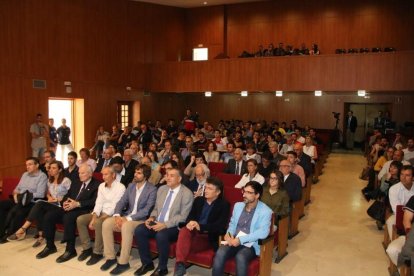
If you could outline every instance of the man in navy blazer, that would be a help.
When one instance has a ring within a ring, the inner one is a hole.
[[[246,173],[247,172],[247,168],[246,161],[243,160],[243,151],[239,148],[237,148],[234,152],[234,159],[229,160],[227,165],[224,170],[224,173],[231,174],[242,175]]]
[[[284,177],[284,187],[289,196],[291,202],[294,202],[300,200],[302,195],[302,184],[301,180],[299,176],[292,172],[292,164],[287,160],[282,160],[280,163],[279,169],[282,173]]]
[[[219,240],[219,236],[224,234],[228,223],[230,205],[223,197],[223,184],[221,180],[215,177],[209,177],[206,181],[204,190],[204,194],[196,197],[189,215],[186,222],[182,224],[179,234],[176,246],[176,267],[174,276],[184,276],[186,273],[185,263],[189,254],[206,250],[212,248],[216,251],[218,247]]]
[[[109,218],[104,221],[102,229],[104,246],[104,255],[107,261],[100,267],[103,271],[107,270],[113,265],[118,264],[110,273],[113,275],[119,275],[130,268],[129,262],[130,254],[135,228],[147,219],[154,206],[156,199],[157,190],[155,186],[147,181],[151,174],[151,168],[147,165],[141,164],[136,166],[133,182],[128,186],[127,190],[116,206],[113,217]],[[121,232],[122,239],[120,256],[117,263],[115,250],[114,247],[114,238],[113,231]],[[125,212],[122,211],[127,208]]]
[[[217,252],[214,259],[212,274],[214,276],[220,276],[224,275],[224,268],[227,260],[234,257],[236,262],[236,275],[241,276],[247,275],[248,271],[249,262],[260,254],[260,248],[258,242],[260,239],[264,239],[269,235],[272,215],[272,210],[265,204],[259,200],[263,192],[263,188],[261,184],[255,181],[249,181],[243,189],[243,202],[239,202],[234,205],[233,213],[224,240],[226,244],[220,247]]]
[[[159,255],[159,261],[158,268],[151,275],[155,276],[168,274],[167,266],[169,249],[170,243],[176,241],[179,233],[178,228],[179,224],[186,221],[192,207],[194,195],[188,188],[181,184],[181,177],[179,169],[172,168],[167,171],[167,178],[166,176],[167,185],[162,186],[158,189],[156,202],[154,208],[149,217],[144,224],[139,225],[135,230],[135,236],[137,240],[138,249],[142,265],[134,274],[137,275],[143,275],[154,269],[149,246],[149,238],[155,238]]]

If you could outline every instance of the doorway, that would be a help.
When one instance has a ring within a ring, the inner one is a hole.
[[[66,98],[62,99],[50,98],[48,102],[49,112],[49,119],[53,119],[54,123],[54,126],[57,130],[64,125],[62,121],[64,119],[66,122],[66,126],[70,129],[69,142],[71,143],[64,145],[56,145],[56,149],[55,151],[57,160],[61,161],[66,168],[68,166],[67,159],[67,154],[71,151],[82,148],[84,145],[84,99],[70,99]]]
[[[355,143],[363,143],[365,140],[367,132],[373,129],[374,122],[374,118],[378,116],[378,112],[382,111],[384,115],[384,112],[392,110],[392,103],[344,103],[344,113],[346,117],[348,110],[352,110],[354,115],[357,119],[358,123],[355,135]],[[345,129],[345,120],[343,120],[344,126],[343,124],[343,129]]]

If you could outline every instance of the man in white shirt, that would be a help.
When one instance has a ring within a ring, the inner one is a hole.
[[[78,258],[80,262],[91,256],[86,265],[93,265],[103,258],[103,248],[102,225],[105,219],[113,215],[116,205],[123,195],[125,191],[125,186],[121,183],[115,180],[115,170],[111,167],[105,167],[102,171],[102,176],[105,181],[99,185],[97,197],[94,208],[92,213],[79,216],[77,219],[77,227],[79,234],[79,236],[83,250],[81,254]],[[93,249],[92,248],[89,235],[88,228],[91,230],[95,230],[95,241]]]
[[[414,196],[413,173],[413,167],[410,165],[404,165],[401,170],[400,178],[400,182],[392,186],[389,190],[389,200],[393,213],[386,221],[389,235],[391,240],[392,231],[392,227],[396,222],[396,205],[403,205],[405,206],[409,199]]]
[[[401,150],[396,150],[393,155],[393,159],[386,162],[385,162],[381,170],[378,175],[378,180],[380,180],[381,182],[382,177],[389,172],[389,168],[392,161],[398,161],[402,162],[403,165],[410,165],[410,163],[408,161],[404,160],[404,152]]]
[[[101,267],[101,271],[106,271],[113,265],[118,264],[110,273],[112,275],[118,275],[124,272],[130,268],[129,261],[134,232],[135,228],[147,219],[155,203],[157,191],[156,187],[147,181],[151,174],[151,166],[141,164],[136,167],[133,182],[129,185],[127,190],[117,204],[113,216],[104,221],[102,230],[104,246],[104,254],[106,261]],[[120,256],[117,263],[114,245],[114,238],[113,231],[120,232],[122,239]],[[125,213],[122,211],[128,207]]]

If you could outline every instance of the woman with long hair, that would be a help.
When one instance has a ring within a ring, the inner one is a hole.
[[[211,141],[207,143],[207,150],[203,153],[205,158],[207,162],[207,163],[214,162],[218,162],[219,160],[219,152],[217,151],[217,147],[215,143],[212,141]]]
[[[22,240],[25,238],[27,229],[33,222],[33,221],[37,221],[37,227],[39,236],[36,241],[33,245],[33,247],[37,247],[41,245],[44,239],[43,237],[42,224],[43,219],[48,212],[54,211],[58,208],[62,208],[61,203],[62,199],[67,193],[70,188],[71,184],[71,180],[64,176],[64,170],[63,163],[59,161],[52,161],[49,168],[48,173],[49,174],[48,187],[47,200],[38,201],[35,205],[31,210],[25,222],[21,228],[17,230],[14,234],[8,237],[8,241]]]

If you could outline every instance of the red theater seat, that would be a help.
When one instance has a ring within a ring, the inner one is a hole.
[[[0,195],[0,200],[5,200],[9,198],[9,196],[13,194],[13,192],[20,180],[20,178],[14,177],[4,177],[2,183],[2,192]]]

